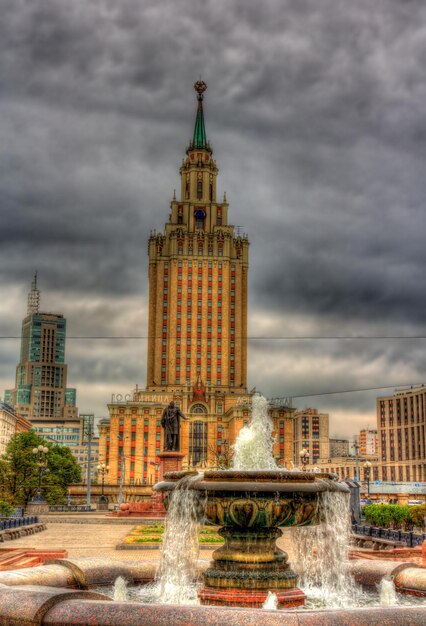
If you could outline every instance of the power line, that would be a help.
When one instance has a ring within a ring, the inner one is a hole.
[[[248,336],[244,337],[236,335],[235,339],[260,340],[289,340],[291,341],[306,340],[314,341],[319,340],[384,340],[425,340],[426,336],[409,336],[395,335],[383,336],[365,335],[345,336],[341,335],[313,336],[290,336],[286,335],[264,336]],[[162,339],[162,336],[151,336],[134,335],[130,336],[92,335],[85,336],[81,335],[67,336],[66,339],[77,340],[133,340]],[[0,340],[15,339],[29,339],[31,336],[23,335],[6,335],[0,336]],[[177,339],[178,337],[172,337],[168,336],[169,339]]]
[[[319,396],[342,394],[361,392],[370,391],[393,388],[408,387],[409,389],[414,388],[425,387],[424,383],[402,383],[397,385],[387,385],[375,387],[360,388],[354,389],[313,393],[300,395],[292,394],[285,394],[292,398],[301,398]]]

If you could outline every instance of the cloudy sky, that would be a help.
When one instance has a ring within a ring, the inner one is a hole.
[[[349,436],[362,427],[375,425],[375,397],[393,391],[393,386],[426,382],[425,198],[426,194],[426,4],[421,0],[150,0],[0,0],[0,336],[18,336],[33,272],[38,269],[43,309],[65,314],[69,336],[106,336],[147,335],[147,239],[151,229],[163,229],[174,188],[179,186],[178,169],[193,130],[196,102],[192,84],[201,75],[208,85],[205,101],[206,128],[220,169],[218,190],[227,192],[232,223],[241,225],[250,239],[249,382],[270,397],[292,395],[297,408],[315,406],[330,413],[332,434]],[[146,340],[96,340],[68,339],[69,385],[77,387],[79,409],[103,416],[112,393],[125,393],[146,378]],[[17,338],[0,340],[0,394],[12,385],[20,348]],[[312,395],[371,387],[390,387],[376,391]]]

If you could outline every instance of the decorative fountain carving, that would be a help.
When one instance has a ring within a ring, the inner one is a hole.
[[[304,605],[305,595],[297,586],[297,577],[291,568],[285,552],[276,546],[276,540],[283,534],[279,527],[309,526],[320,522],[320,494],[327,491],[349,492],[348,486],[338,482],[333,474],[321,474],[280,470],[224,470],[220,471],[207,471],[191,483],[191,488],[200,492],[200,496],[207,497],[204,515],[210,523],[221,526],[219,533],[224,539],[224,545],[215,550],[211,564],[204,574],[204,584],[198,593],[201,604],[231,606],[261,607],[270,589],[277,594],[279,608]],[[155,489],[164,494],[166,507],[170,495],[180,479],[195,472],[172,472],[165,474],[163,482],[156,484]]]

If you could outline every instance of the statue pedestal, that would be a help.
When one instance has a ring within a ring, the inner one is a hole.
[[[160,460],[159,467],[159,481],[162,481],[165,473],[170,472],[181,471],[184,454],[176,451],[167,451],[157,454]]]

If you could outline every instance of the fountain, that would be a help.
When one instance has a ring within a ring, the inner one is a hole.
[[[224,539],[225,544],[215,550],[210,566],[203,574],[204,584],[197,594],[202,605],[262,607],[270,590],[275,593],[279,608],[304,606],[305,595],[297,586],[297,577],[288,562],[287,554],[276,545],[276,540],[283,534],[279,527],[301,527],[319,524],[322,515],[321,500],[324,493],[349,493],[348,486],[337,481],[334,475],[291,470],[278,469],[272,454],[272,423],[267,413],[267,400],[259,395],[253,397],[252,425],[242,428],[235,447],[235,470],[205,471],[202,475],[191,472],[169,472],[164,475],[164,480],[153,488],[164,495],[167,509],[171,493],[191,475],[191,481],[187,486],[198,493],[200,500],[205,498],[204,514],[208,522],[221,527],[219,533]]]
[[[225,544],[214,551],[212,563],[203,576],[204,584],[199,593],[200,604],[261,607],[271,589],[277,594],[279,608],[300,606],[304,604],[305,594],[296,587],[297,579],[287,560],[287,554],[276,546],[276,539],[282,535],[281,527],[295,527],[316,524],[320,522],[320,495],[325,492],[347,492],[349,487],[338,482],[333,475],[281,470],[225,470],[221,471],[208,471],[191,481],[191,489],[198,491],[201,497],[207,496],[205,515],[208,522],[221,527],[219,533],[225,540]],[[164,480],[155,486],[156,490],[165,494],[166,508],[170,494],[181,479],[187,476],[186,472],[165,473]]]

